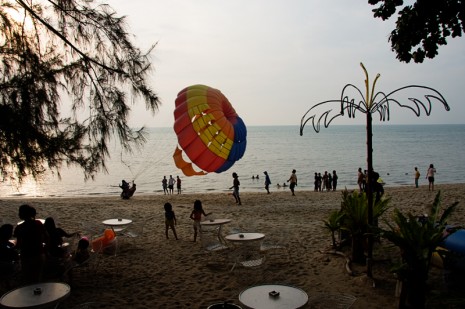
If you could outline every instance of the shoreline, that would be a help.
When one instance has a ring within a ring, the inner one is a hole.
[[[9,199],[13,200],[24,199],[62,199],[101,198],[108,198],[119,197],[120,191],[116,192],[110,193],[91,193],[83,195],[43,196],[28,196],[24,194],[5,196],[0,196],[0,200],[3,199],[7,200]],[[224,189],[220,190],[212,189],[211,190],[195,192],[190,192],[179,194],[182,195],[194,195],[227,194],[232,193],[232,189]],[[131,199],[148,196],[177,196],[178,194],[167,195],[163,194],[163,190],[159,189],[152,192],[139,192],[137,191]],[[339,192],[343,191],[342,187],[335,191],[327,192],[317,192],[313,191],[313,188],[307,186],[303,187],[296,186],[296,192],[301,192],[328,193]],[[239,191],[241,195],[257,194],[266,194],[264,187],[259,190],[247,189]],[[413,188],[413,184],[403,185],[385,185],[384,187],[386,191],[408,188]],[[435,184],[435,187],[445,187],[457,185],[465,185],[465,182],[455,182],[451,183],[443,183]],[[270,191],[274,194],[279,194],[289,192],[289,188],[278,188],[276,192],[272,190],[276,190],[276,186],[271,186]],[[344,187],[349,191],[358,190],[357,186]],[[418,189],[425,188],[427,189],[429,185],[420,185]],[[301,188],[305,189],[299,191]]]
[[[345,258],[326,253],[331,243],[331,235],[324,227],[323,222],[333,210],[340,207],[341,191],[320,193],[311,191],[300,191],[297,186],[296,196],[292,196],[289,190],[270,193],[241,193],[242,206],[237,206],[229,193],[216,193],[161,195],[136,195],[129,200],[123,200],[116,196],[98,197],[90,196],[59,198],[0,198],[0,213],[2,220],[16,224],[18,207],[23,203],[29,203],[37,209],[38,218],[53,216],[58,226],[69,232],[79,231],[86,235],[85,224],[92,224],[103,227],[102,221],[117,216],[132,219],[134,225],[145,224],[144,234],[135,239],[119,238],[117,256],[104,256],[95,272],[87,276],[77,272],[71,284],[71,295],[62,303],[65,308],[89,301],[99,302],[102,308],[167,308],[206,308],[210,305],[228,300],[240,305],[238,297],[241,291],[250,286],[267,283],[278,283],[296,286],[304,290],[309,296],[309,303],[305,308],[311,308],[318,303],[323,308],[336,307],[329,301],[349,297],[355,300],[351,309],[371,308],[375,309],[398,308],[395,293],[396,280],[390,270],[390,261],[400,254],[384,240],[377,244],[374,254],[373,274],[376,285],[364,276],[364,266],[354,266],[355,275],[349,275],[345,268]],[[189,218],[195,199],[200,199],[206,212],[212,212],[214,218],[227,218],[233,220],[222,228],[225,235],[237,228],[248,228],[271,236],[278,231],[284,230],[288,232],[289,253],[278,251],[267,253],[265,263],[258,268],[250,269],[239,267],[231,272],[231,261],[222,259],[217,255],[204,252],[199,241],[193,242],[192,222]],[[428,192],[428,186],[385,188],[385,195],[391,198],[390,207],[382,218],[389,218],[395,208],[418,215],[424,214],[432,203],[437,192],[441,190],[444,207],[456,201],[460,202],[449,223],[465,224],[465,184],[435,185],[435,192]],[[165,236],[163,206],[165,202],[171,202],[178,221],[176,228],[179,240],[175,240],[170,231],[168,240]],[[431,295],[446,295],[441,269],[433,269],[430,276]],[[445,308],[444,299],[437,300],[430,308]]]

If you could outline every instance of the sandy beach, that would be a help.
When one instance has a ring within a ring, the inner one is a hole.
[[[346,270],[344,257],[327,253],[331,243],[330,232],[324,228],[322,220],[326,219],[331,211],[340,207],[341,191],[320,193],[311,191],[302,191],[297,187],[296,196],[292,196],[289,191],[266,193],[241,193],[242,205],[237,207],[231,194],[137,195],[127,201],[115,196],[106,197],[13,199],[1,198],[0,203],[1,221],[16,224],[18,207],[25,202],[37,208],[38,218],[54,217],[57,225],[69,232],[79,231],[86,235],[85,226],[89,223],[103,227],[102,221],[117,216],[132,219],[135,226],[146,222],[144,233],[136,239],[118,237],[118,247],[116,256],[103,256],[99,267],[91,276],[85,275],[86,269],[76,269],[71,282],[71,294],[62,304],[62,308],[71,308],[77,304],[91,301],[101,303],[100,308],[206,308],[210,305],[229,300],[241,306],[238,297],[241,291],[250,286],[266,283],[279,283],[291,285],[301,288],[309,295],[309,301],[305,308],[334,308],[338,300],[353,303],[351,308],[397,308],[395,293],[396,280],[389,270],[389,261],[399,253],[384,240],[374,247],[373,283],[365,277],[363,266],[353,266],[354,275],[349,275]],[[269,236],[283,229],[288,231],[289,253],[284,250],[267,253],[264,264],[254,269],[239,267],[230,272],[232,262],[223,256],[204,253],[200,241],[193,242],[193,226],[189,217],[195,199],[200,199],[206,212],[212,212],[215,218],[227,218],[233,220],[222,228],[224,235],[237,228],[246,227]],[[389,218],[394,208],[420,215],[426,213],[439,189],[442,194],[444,207],[456,201],[461,202],[448,223],[465,225],[465,184],[447,185],[437,185],[434,192],[429,192],[427,186],[386,188],[385,196],[391,198],[390,209],[382,218]],[[447,308],[447,303],[439,301],[445,292],[440,269],[432,269],[430,279],[430,307]],[[176,229],[180,240],[175,240],[171,232],[169,240],[165,238],[163,204],[170,201],[178,221]]]

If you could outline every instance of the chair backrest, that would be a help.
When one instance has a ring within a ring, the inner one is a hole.
[[[81,230],[82,236],[85,236],[89,238],[89,239],[96,238],[94,237],[103,233],[104,228],[102,224],[98,224],[93,222],[86,221],[88,222],[82,222],[81,225]]]
[[[218,227],[216,225],[214,229],[211,225],[210,227],[203,226],[201,229],[199,234],[202,247],[203,250],[208,251],[216,251],[228,249],[228,247],[219,240],[217,231]]]
[[[258,232],[256,220],[248,219],[244,219],[240,221],[239,226],[241,232]]]
[[[148,226],[148,222],[152,220],[153,219],[149,219],[147,220],[138,222],[134,222],[129,225],[124,231],[124,235],[133,238],[137,237],[141,237],[143,236],[147,226]]]

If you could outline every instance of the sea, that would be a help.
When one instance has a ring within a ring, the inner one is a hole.
[[[288,190],[282,186],[289,178],[294,168],[298,178],[297,192],[301,190],[313,190],[314,173],[337,170],[338,178],[338,189],[353,189],[357,187],[357,171],[359,167],[366,170],[367,164],[366,125],[332,125],[316,133],[311,126],[306,127],[301,137],[298,126],[248,126],[247,131],[247,147],[244,156],[228,170],[222,173],[212,173],[202,176],[185,177],[175,165],[172,156],[177,145],[177,138],[172,128],[149,128],[148,141],[141,150],[135,150],[132,154],[123,152],[115,140],[110,146],[110,156],[106,164],[108,170],[95,175],[94,179],[85,181],[81,169],[64,167],[60,171],[61,177],[49,171],[39,182],[28,179],[20,186],[3,181],[0,185],[0,197],[53,197],[118,196],[121,190],[118,186],[123,179],[137,184],[135,198],[139,194],[164,194],[161,181],[164,176],[179,176],[182,181],[182,193],[230,192],[233,180],[231,173],[236,172],[239,176],[241,192],[264,192],[264,171],[268,172],[272,181],[271,191]],[[373,169],[379,173],[386,186],[412,186],[414,182],[414,167],[418,167],[421,174],[420,185],[427,185],[426,172],[429,165],[433,163],[437,171],[435,184],[458,183],[465,183],[465,125],[380,125],[373,125]]]

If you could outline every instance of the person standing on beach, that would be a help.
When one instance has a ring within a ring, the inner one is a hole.
[[[233,186],[229,188],[232,189],[233,189],[233,195],[236,201],[236,204],[241,205],[242,205],[241,202],[239,194],[239,188],[240,184],[237,173],[233,172],[232,174],[233,180]]]
[[[290,178],[286,181],[289,182],[290,182],[290,189],[292,193],[293,196],[295,196],[294,190],[297,185],[297,180],[296,171],[297,170],[293,169]]]
[[[359,187],[359,191],[360,193],[364,191],[363,183],[364,181],[364,175],[362,171],[362,170],[361,166],[358,170],[357,183]]]
[[[162,180],[162,185],[165,196],[167,194],[169,194],[168,187],[168,179],[167,181],[166,176],[164,176],[164,178]]]
[[[195,200],[194,204],[194,208],[190,216],[190,218],[194,221],[193,225],[194,231],[194,242],[196,242],[197,234],[198,234],[198,230],[200,230],[200,223],[202,218],[202,214],[204,216],[208,216],[212,214],[213,213],[208,213],[207,215],[203,209],[202,204],[200,200]]]
[[[264,172],[265,176],[265,188],[268,194],[270,194],[269,187],[269,186],[271,183],[270,177],[269,176],[267,172],[267,171]]]
[[[165,214],[165,231],[166,239],[169,239],[168,235],[168,231],[171,227],[171,229],[177,241],[178,239],[176,231],[175,226],[177,223],[175,214],[173,210],[172,209],[172,205],[168,202],[164,204]]]
[[[181,180],[178,175],[177,177],[176,183],[177,187],[177,194],[181,194]]]
[[[435,169],[433,164],[430,164],[429,169],[428,167],[426,178],[428,179],[429,185],[429,191],[434,191],[434,184],[436,169]]]
[[[336,191],[337,185],[338,176],[335,169],[334,171],[333,169],[332,184],[332,190],[335,191]]]
[[[173,192],[174,190],[174,186],[175,180],[172,176],[171,174],[170,177],[168,181],[168,187],[170,196],[171,195],[175,192]]]
[[[327,190],[328,191],[332,191],[332,175],[330,171],[328,174]]]
[[[327,190],[328,178],[328,176],[327,171],[325,171],[322,177],[322,191],[323,191]]]
[[[415,187],[418,188],[419,186],[418,182],[419,184],[420,173],[417,167],[414,168],[415,172],[415,179],[414,177],[415,183]]]
[[[9,240],[12,238],[14,228],[12,224],[7,223],[0,226],[0,275],[7,275],[3,278],[9,278],[10,275],[14,275],[18,269],[17,264],[19,260],[19,254],[15,246],[15,243]]]
[[[316,171],[314,174],[314,191],[317,192],[318,190],[318,174]]]

